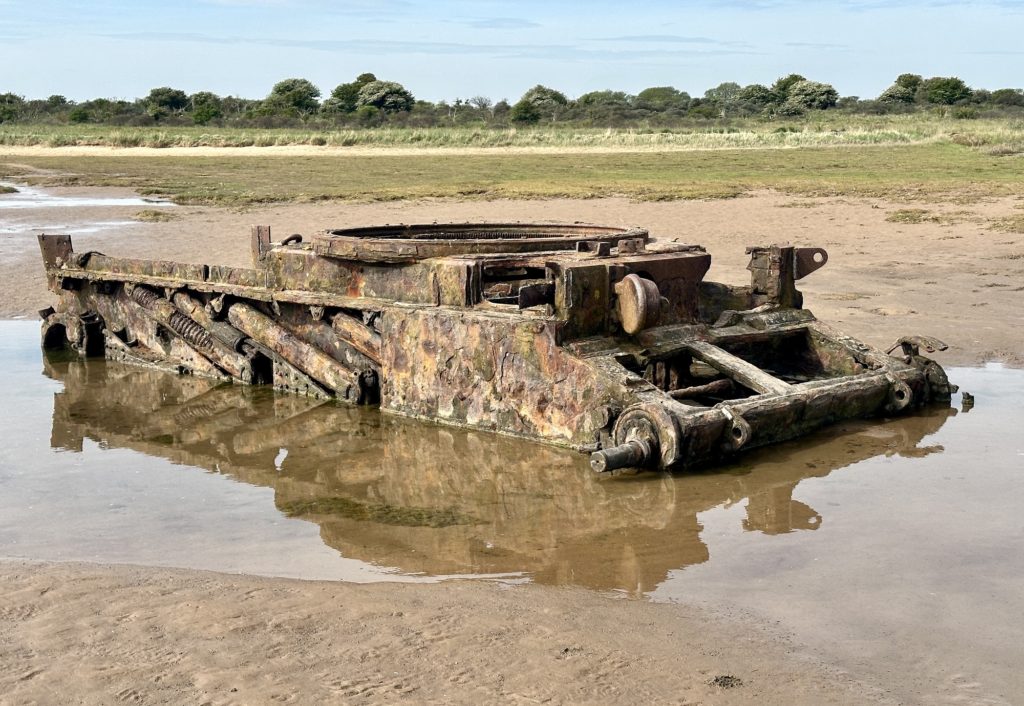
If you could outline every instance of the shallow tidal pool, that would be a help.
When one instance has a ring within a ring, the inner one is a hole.
[[[692,475],[644,474],[596,477],[582,455],[560,449],[383,416],[376,409],[358,409],[101,361],[42,357],[36,323],[3,321],[0,330],[0,557],[137,564],[345,581],[435,581],[457,577],[576,586],[655,601],[696,603],[780,625],[804,646],[856,671],[905,669],[911,693],[957,693],[967,701],[1014,702],[1024,691],[1024,522],[1024,371],[996,367],[950,369],[950,379],[977,397],[975,409],[931,408],[908,418],[845,422],[811,437],[741,456],[735,464]]]

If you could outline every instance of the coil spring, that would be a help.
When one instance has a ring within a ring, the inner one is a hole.
[[[207,351],[213,348],[213,341],[207,330],[191,319],[178,312],[172,312],[169,317],[167,324],[178,334],[193,346]],[[132,291],[130,296],[139,304],[148,309],[153,309],[161,300],[155,293],[144,287],[135,287]]]
[[[148,308],[152,307],[159,299],[155,293],[144,287],[137,286],[132,289],[130,294],[131,298],[141,305]]]
[[[197,347],[205,350],[209,350],[213,348],[213,341],[208,332],[201,326],[191,319],[179,313],[172,313],[169,322],[170,326],[188,342]]]

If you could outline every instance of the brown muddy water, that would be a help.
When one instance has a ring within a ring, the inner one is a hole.
[[[0,557],[141,564],[345,581],[434,581],[455,577],[576,586],[655,601],[699,603],[778,623],[801,643],[854,669],[906,670],[912,693],[940,686],[970,702],[1012,703],[1024,697],[1024,522],[1024,371],[994,367],[952,369],[951,378],[978,398],[972,412],[936,408],[909,419],[847,422],[803,440],[748,454],[733,465],[702,474],[672,476],[651,473],[603,478],[590,473],[585,456],[539,445],[387,417],[379,413],[100,361],[42,358],[35,322],[0,321]]]

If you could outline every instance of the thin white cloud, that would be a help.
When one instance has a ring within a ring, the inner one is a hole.
[[[370,55],[393,54],[461,55],[476,55],[504,58],[610,61],[702,56],[714,56],[761,53],[742,48],[686,49],[658,47],[642,47],[619,50],[590,49],[573,45],[545,44],[473,44],[469,43],[359,39],[301,39],[229,36],[214,36],[195,33],[151,32],[100,34],[109,39],[133,41],[158,41],[203,43],[225,45],[254,45],[299,48],[322,51],[347,51]]]
[[[849,46],[844,44],[825,43],[805,42],[786,42],[783,46],[795,48],[804,48],[825,50],[834,49],[840,49],[844,50],[849,49]]]
[[[736,42],[720,40],[707,37],[697,36],[687,36],[660,34],[646,34],[644,35],[632,35],[601,37],[596,37],[592,41],[623,43],[655,43],[678,44],[702,44],[729,45],[740,44]]]
[[[499,17],[493,18],[471,20],[466,23],[471,27],[481,29],[529,29],[541,27],[540,23],[521,18]]]

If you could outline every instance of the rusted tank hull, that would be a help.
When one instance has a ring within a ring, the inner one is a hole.
[[[643,231],[560,226],[540,234],[519,226],[441,239],[420,233],[372,236],[333,231],[312,243],[270,244],[268,228],[254,229],[252,269],[121,259],[74,251],[67,235],[39,237],[51,289],[60,296],[57,307],[43,312],[43,345],[69,345],[84,355],[100,355],[191,374],[259,384],[353,404],[379,404],[384,412],[537,440],[590,453],[596,471],[635,467],[678,469],[721,459],[741,450],[793,438],[838,420],[880,414],[898,414],[932,401],[948,401],[952,389],[941,369],[918,350],[942,345],[929,339],[904,339],[896,357],[834,331],[804,309],[794,281],[825,263],[824,251],[777,246],[751,249],[752,285],[735,287],[702,281],[711,257],[695,246],[652,247]],[[513,240],[501,247],[487,238]]]

